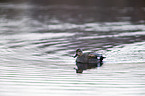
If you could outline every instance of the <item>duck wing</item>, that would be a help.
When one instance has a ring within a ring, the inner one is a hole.
[[[102,62],[105,57],[101,54],[95,53],[89,53],[89,55],[87,55],[92,57],[90,58],[96,58],[96,59],[101,61]]]

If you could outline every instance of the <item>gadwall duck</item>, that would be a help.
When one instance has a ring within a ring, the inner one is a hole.
[[[77,67],[76,72],[78,73],[82,73],[83,71],[84,70],[92,68],[99,67],[103,65],[103,59],[106,58],[101,55],[103,54],[93,53],[95,52],[90,52],[82,53],[84,52],[80,49],[78,49],[77,48],[76,53],[74,57],[74,58],[77,57],[76,62]]]

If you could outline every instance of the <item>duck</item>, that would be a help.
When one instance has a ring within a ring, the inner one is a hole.
[[[82,73],[83,71],[84,70],[93,68],[97,67],[101,67],[103,64],[103,60],[105,57],[101,54],[96,53],[92,52],[89,52],[83,53],[82,49],[78,48],[80,49],[76,49],[76,52],[74,58],[76,58],[76,64],[77,66],[76,73]]]

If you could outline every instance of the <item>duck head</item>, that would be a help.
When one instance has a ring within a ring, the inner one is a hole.
[[[75,54],[74,58],[78,56],[82,56],[83,54],[83,53],[81,49],[77,49],[76,52],[76,56]]]

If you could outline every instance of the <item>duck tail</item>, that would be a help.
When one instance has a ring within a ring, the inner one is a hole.
[[[100,58],[101,63],[102,62],[104,58],[107,58],[102,56]]]

